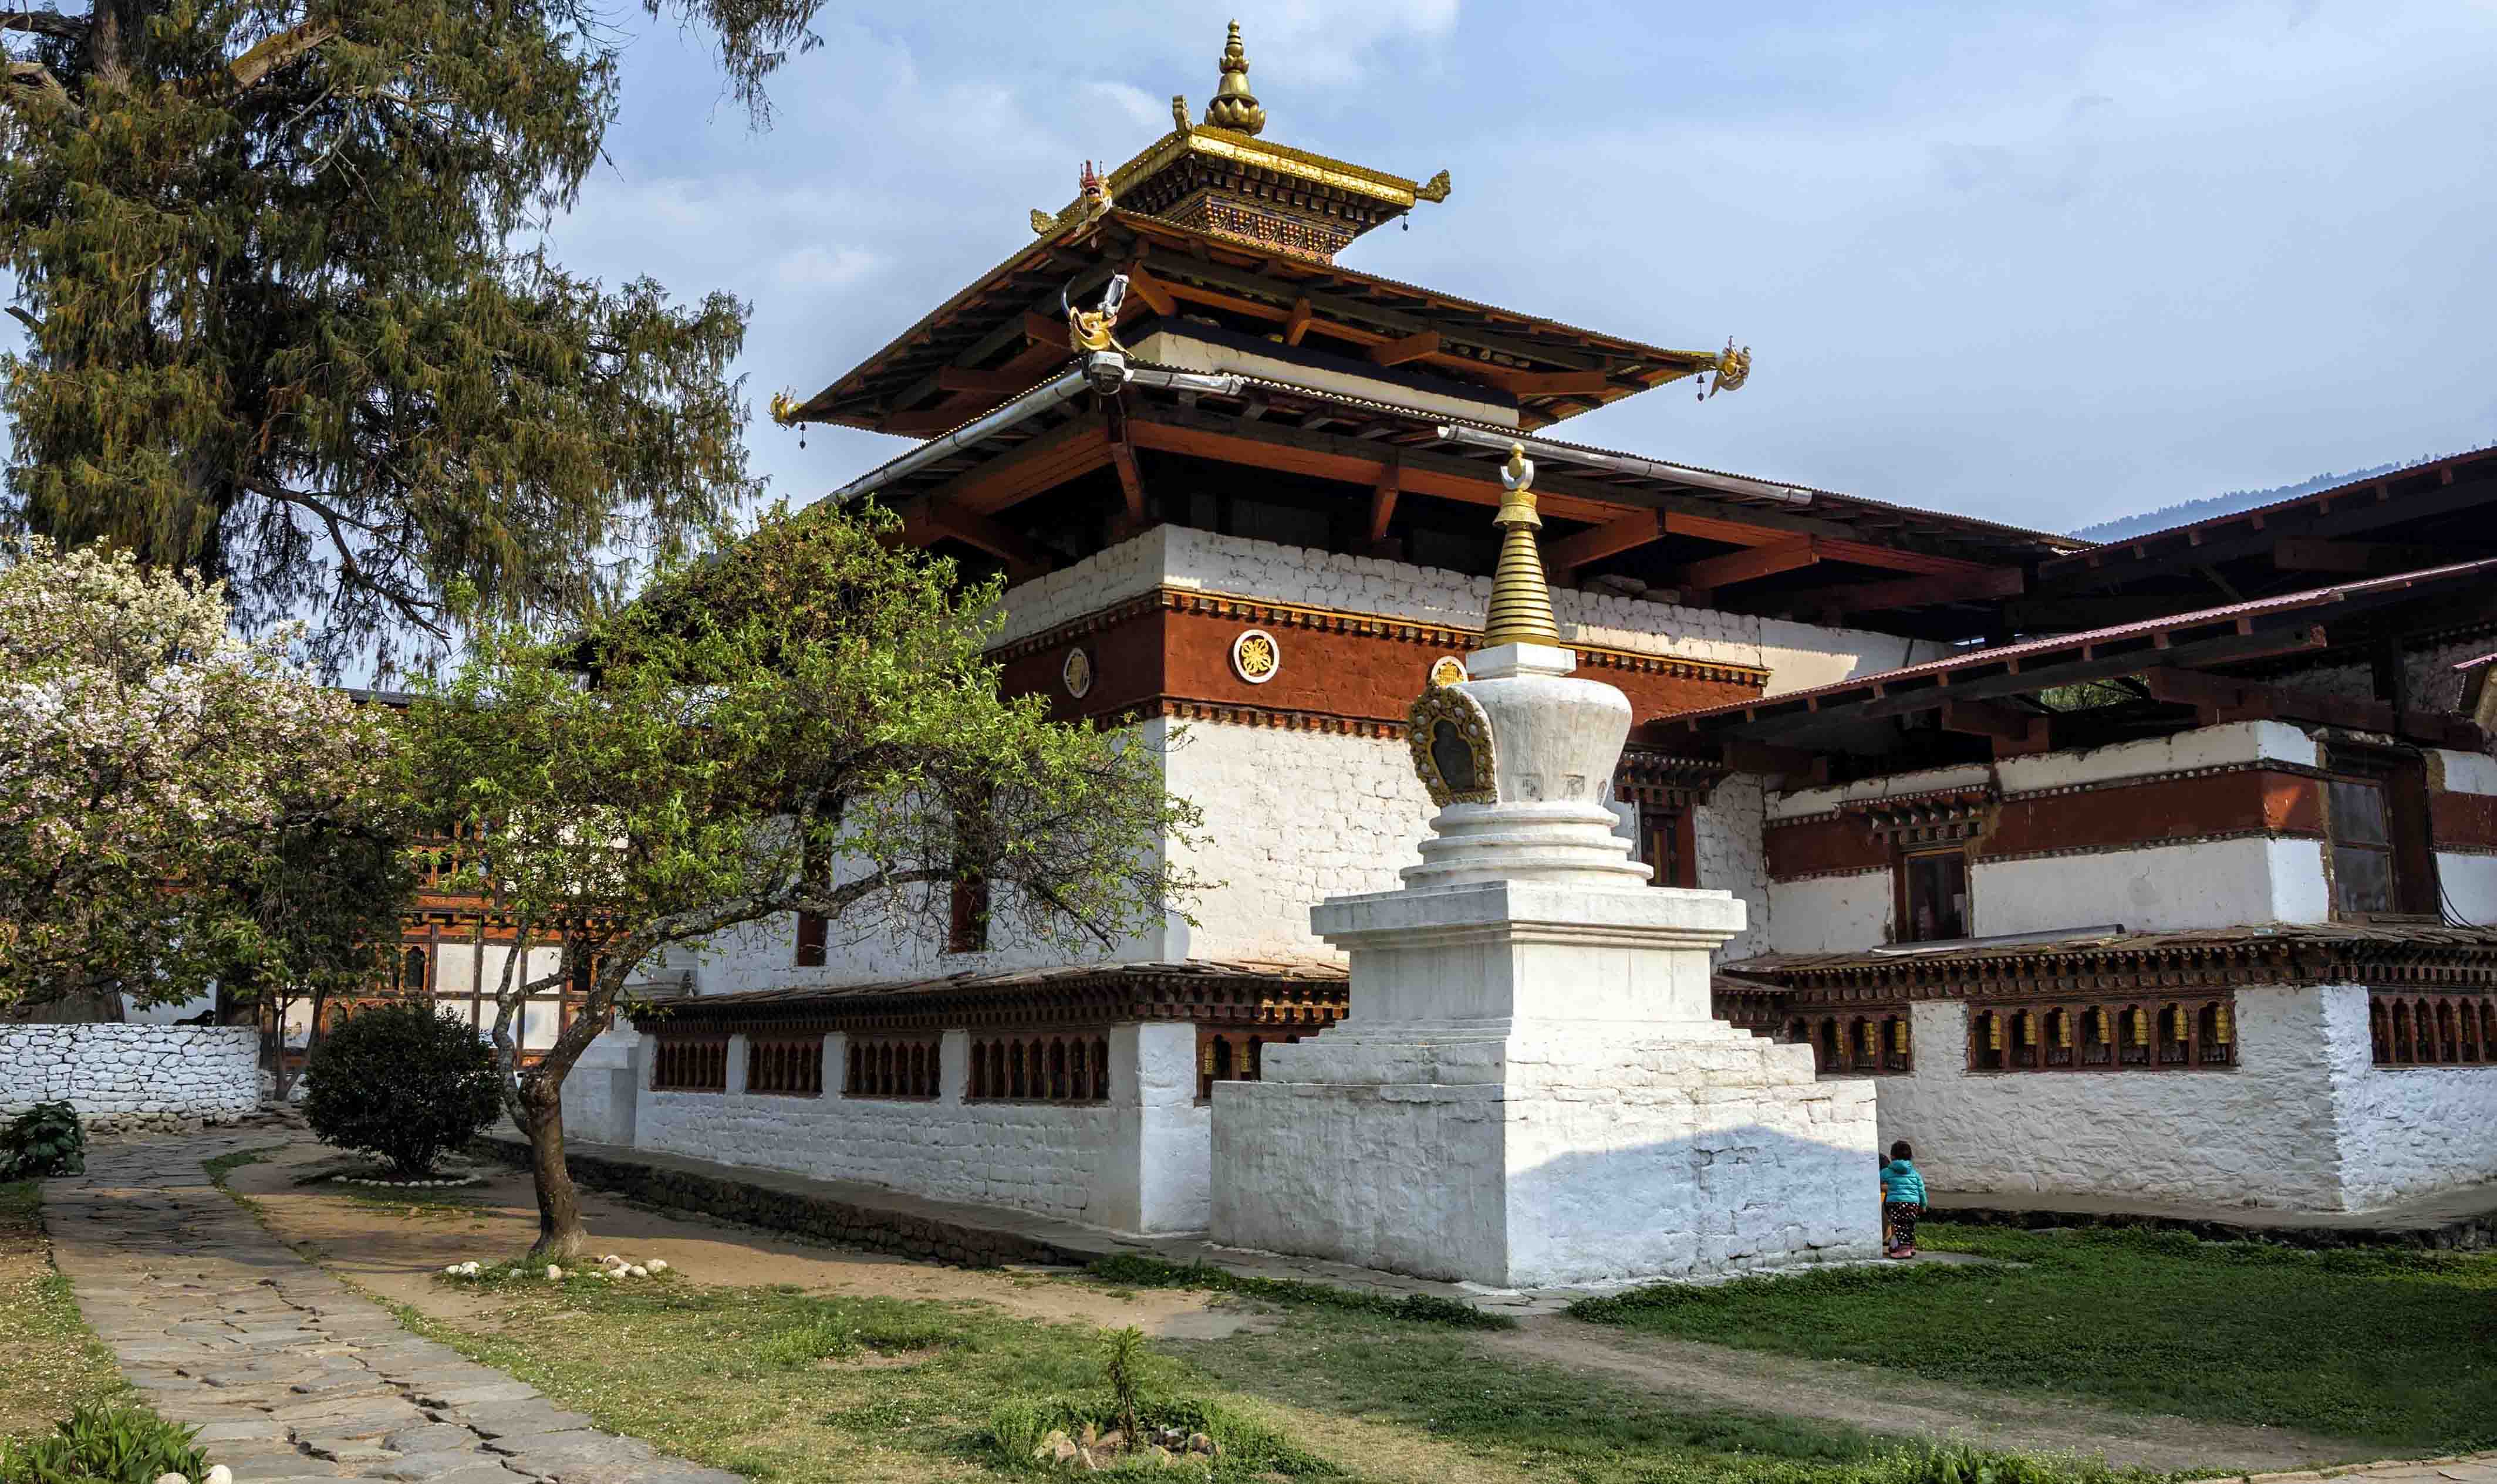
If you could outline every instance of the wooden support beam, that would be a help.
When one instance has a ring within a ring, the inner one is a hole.
[[[1146,493],[1135,450],[1131,439],[1122,402],[1113,397],[1106,412],[1105,438],[1110,458],[1118,477],[1123,498],[1122,537],[1143,531],[1147,522]]]
[[[2277,714],[2273,705],[2277,693],[2267,685],[2169,666],[2162,666],[2143,672],[2143,682],[2154,700],[2168,704],[2190,705],[2195,709],[2198,725],[2214,725],[2229,721],[2270,718]]]
[[[2475,546],[2442,546],[2288,536],[2280,537],[2271,553],[2273,567],[2284,572],[2388,575],[2476,559],[2486,554],[2485,549]]]
[[[1138,262],[1127,267],[1128,292],[1138,298],[1157,315],[1168,316],[1177,313],[1177,301],[1167,286],[1152,274]]]
[[[1088,415],[1038,436],[1022,447],[964,473],[931,491],[932,497],[975,514],[991,515],[1110,461],[1104,420],[1097,415]]]
[[[1821,538],[1805,537],[1704,558],[1678,569],[1667,579],[1666,585],[1681,588],[1689,602],[1693,591],[1704,593],[1722,587],[1813,565],[1821,559]]]
[[[1600,396],[1628,389],[1616,386],[1608,375],[1600,371],[1565,371],[1561,372],[1507,372],[1492,376],[1496,384],[1514,395],[1523,396],[1569,395]]]
[[[1932,575],[1825,588],[1810,594],[1810,605],[1830,616],[2013,597],[2025,589],[2025,575],[2018,568],[1997,568],[1963,574]]]
[[[2051,718],[1977,701],[1946,700],[1940,709],[1940,723],[1943,731],[1989,738],[1996,757],[2034,755],[2050,750]]]
[[[1572,584],[1579,569],[1609,557],[1660,541],[1666,533],[1666,518],[1659,512],[1644,511],[1555,540],[1546,550],[1546,562],[1556,584]]]
[[[1009,584],[1019,584],[1045,574],[1051,568],[1048,554],[996,521],[946,501],[920,499],[904,507],[902,540],[914,546],[926,547],[938,538],[949,537],[989,554],[1004,564]]]
[[[1763,775],[1782,775],[1788,779],[1801,779],[1816,783],[1825,782],[1829,774],[1828,762],[1824,756],[1807,750],[1736,740],[1724,742],[1723,759],[1726,766],[1736,772]]]
[[[1374,549],[1386,541],[1389,527],[1401,489],[1401,464],[1392,462],[1384,467],[1373,489],[1369,516],[1368,538]]]
[[[1392,366],[1438,354],[1441,347],[1440,334],[1435,331],[1427,331],[1372,346],[1369,359],[1379,365]]]
[[[1305,296],[1294,300],[1285,319],[1282,343],[1288,346],[1298,346],[1312,324],[1312,308],[1311,300]]]

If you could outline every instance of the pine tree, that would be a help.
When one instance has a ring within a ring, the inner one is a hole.
[[[572,203],[616,111],[618,32],[581,0],[93,0],[87,15],[20,8],[0,15],[9,66],[0,127],[0,267],[12,273],[27,346],[0,363],[16,448],[0,517],[71,545],[102,541],[226,584],[247,626],[317,612],[317,658],[333,670],[362,653],[390,660],[452,635],[472,600],[476,616],[566,616],[608,604],[643,563],[674,554],[752,492],[742,442],[745,404],[727,365],[742,344],[746,309],[724,293],[682,305],[647,278],[615,289],[567,272],[535,244],[542,226]],[[645,0],[648,13],[711,29],[729,91],[762,116],[764,80],[807,36],[817,0]]]

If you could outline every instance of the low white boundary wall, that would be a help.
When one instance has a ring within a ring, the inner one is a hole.
[[[259,1104],[259,1032],[248,1026],[196,1026],[103,1023],[0,1026],[0,1115],[13,1116],[40,1102],[68,1101],[90,1128],[171,1128],[194,1121],[214,1121],[255,1112]]]

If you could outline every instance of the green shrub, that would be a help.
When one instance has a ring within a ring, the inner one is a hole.
[[[427,1177],[443,1154],[465,1145],[499,1115],[497,1079],[490,1049],[472,1030],[421,1003],[401,1003],[362,1011],[325,1034],[306,1063],[303,1113],[309,1126],[325,1142],[380,1155],[397,1175],[412,1179]]]
[[[0,1444],[0,1484],[150,1484],[168,1471],[195,1481],[204,1478],[210,1466],[205,1454],[192,1443],[197,1430],[180,1427],[140,1407],[121,1405],[80,1406],[49,1436],[12,1446]]]
[[[75,1108],[67,1102],[47,1102],[35,1105],[16,1118],[0,1134],[0,1183],[84,1172],[84,1135]]]
[[[1214,1403],[1195,1398],[1149,1396],[1139,1399],[1139,1418],[1148,1428],[1171,1428],[1207,1435],[1217,1446],[1214,1468],[1217,1478],[1246,1480],[1276,1477],[1341,1477],[1343,1468],[1295,1445],[1280,1433]],[[1053,1431],[1080,1438],[1088,1426],[1102,1434],[1120,1426],[1118,1399],[1105,1393],[1088,1396],[1016,1400],[995,1408],[989,1416],[988,1438],[1000,1462],[1018,1473],[1034,1468],[1034,1453]],[[1183,1472],[1154,1467],[1140,1454],[1122,1459],[1109,1472],[1146,1472],[1157,1477],[1186,1477]]]

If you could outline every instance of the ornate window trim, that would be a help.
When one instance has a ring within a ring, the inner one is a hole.
[[[1969,1007],[1967,1070],[1972,1075],[2045,1072],[2142,1072],[2235,1070],[2238,1042],[2233,994],[2133,995],[2117,994],[2068,1000],[1981,1003]]]
[[[2370,991],[2371,1063],[2379,1069],[2401,1071],[2422,1069],[2497,1069],[2497,998],[2486,995],[2421,995]]]
[[[942,1084],[941,1036],[851,1035],[846,1041],[842,1096],[882,1100],[933,1101],[940,1095]]]
[[[1010,1102],[1098,1106],[1110,1101],[1110,1042],[1104,1033],[1032,1031],[974,1036],[970,1044],[970,1064],[964,1091],[965,1101],[981,1103]]]
[[[824,1036],[820,1033],[748,1036],[745,1091],[750,1094],[806,1097],[820,1097],[823,1092]]]

